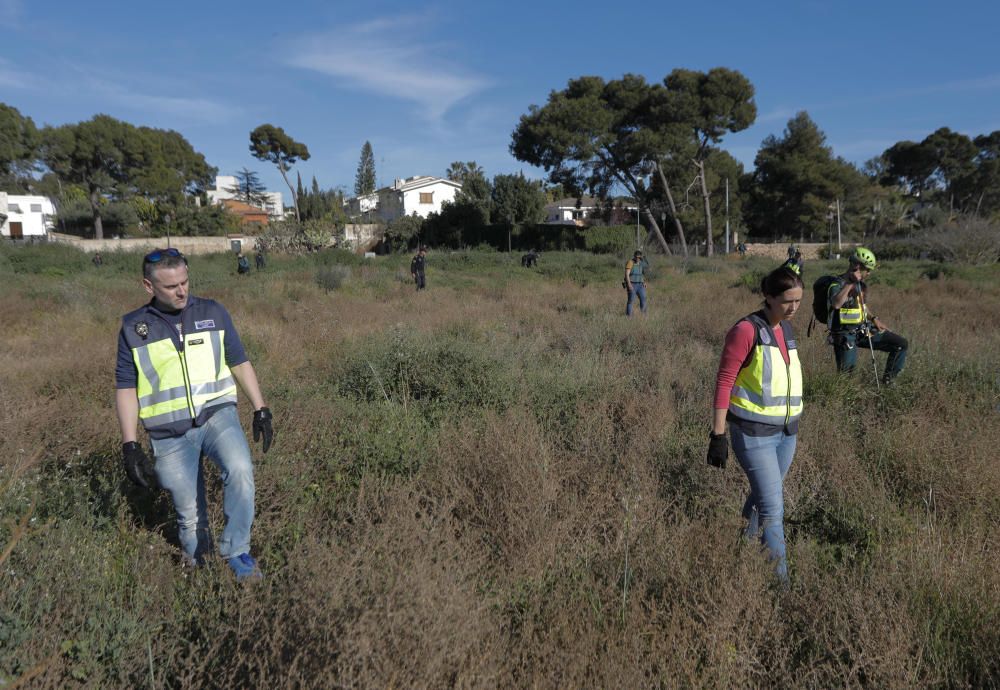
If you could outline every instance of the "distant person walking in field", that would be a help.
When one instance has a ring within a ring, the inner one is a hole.
[[[531,268],[537,265],[538,253],[532,248],[528,253],[524,254],[521,259],[521,263],[522,267]]]
[[[645,274],[649,266],[641,251],[637,250],[634,254],[632,259],[626,263],[625,270],[624,284],[628,292],[626,308],[626,316],[632,317],[633,312],[633,302],[638,296],[640,312],[647,314],[647,297],[645,279]]]
[[[158,484],[170,493],[177,516],[179,539],[186,562],[199,566],[212,549],[201,457],[209,457],[219,468],[223,484],[223,511],[227,520],[217,547],[239,581],[263,577],[250,551],[250,532],[254,514],[255,489],[252,456],[237,413],[237,384],[249,398],[254,411],[252,425],[254,441],[263,438],[263,453],[269,450],[273,437],[271,413],[263,398],[255,372],[227,310],[217,302],[190,295],[188,261],[177,249],[151,251],[143,260],[143,286],[152,299],[142,307],[125,315],[120,332],[116,370],[116,410],[123,440],[123,466],[130,481],[145,489]],[[155,466],[137,440],[137,423],[141,420],[152,445]]]
[[[741,258],[745,258],[747,251],[746,243],[740,242],[737,247],[737,251],[739,252]]]
[[[802,278],[803,275],[804,262],[803,260],[801,251],[796,250],[794,254],[785,261],[783,265],[793,271]]]
[[[414,280],[417,291],[425,289],[426,285],[425,271],[426,267],[426,256],[427,250],[426,246],[421,245],[417,254],[412,258],[410,267],[411,275]]]
[[[848,269],[844,274],[817,281],[817,285],[827,284],[828,325],[838,371],[849,372],[855,368],[859,349],[887,352],[888,356],[882,378],[883,383],[891,383],[904,368],[909,342],[903,337],[890,331],[885,323],[867,309],[868,286],[864,281],[877,266],[875,255],[865,247],[858,247],[850,257]]]
[[[717,374],[710,441],[707,456],[708,464],[722,468],[726,467],[728,448],[725,432],[727,420],[734,453],[749,481],[750,492],[741,513],[747,521],[745,535],[748,540],[759,539],[767,549],[779,579],[788,581],[783,521],[783,482],[795,453],[799,417],[802,411],[802,376],[796,343],[789,320],[799,308],[803,294],[803,283],[796,273],[783,266],[769,273],[761,282],[764,308],[741,319],[728,331]]]
[[[248,260],[246,256],[240,251],[237,258],[237,270],[240,275],[246,274],[250,272],[250,265]]]
[[[255,259],[256,269],[259,271],[264,269],[266,264],[265,258],[262,250],[258,250],[256,254]]]
[[[92,262],[94,266],[100,268],[103,264],[103,260],[100,252],[96,252],[92,258]]]

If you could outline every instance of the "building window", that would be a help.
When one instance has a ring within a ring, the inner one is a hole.
[[[22,212],[18,204],[16,203],[9,203],[8,206],[8,210],[11,212],[20,214]]]
[[[30,211],[39,213],[42,212],[42,205],[40,204],[36,204],[32,203],[31,205],[30,203]]]
[[[433,192],[429,192],[425,193],[419,193],[419,204],[433,204]]]

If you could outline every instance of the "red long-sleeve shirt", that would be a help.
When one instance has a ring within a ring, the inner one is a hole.
[[[740,370],[746,363],[753,348],[756,336],[753,324],[746,320],[742,320],[732,327],[727,334],[717,375],[714,403],[714,409],[728,409],[731,392],[737,376]],[[776,343],[780,350],[786,364],[790,362],[783,330],[780,326],[773,329]]]

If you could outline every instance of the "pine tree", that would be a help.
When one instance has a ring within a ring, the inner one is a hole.
[[[225,189],[233,195],[235,199],[242,201],[250,205],[262,208],[266,208],[267,198],[265,195],[266,188],[260,180],[256,172],[243,168],[235,173],[236,185]]]
[[[376,177],[375,164],[373,152],[370,142],[366,141],[361,150],[360,160],[358,166],[354,191],[356,196],[364,196],[374,192],[376,185]]]

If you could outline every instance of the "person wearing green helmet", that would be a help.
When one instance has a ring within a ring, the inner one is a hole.
[[[890,331],[885,323],[868,311],[867,302],[868,287],[864,280],[877,266],[876,256],[866,247],[857,247],[850,257],[848,270],[831,281],[827,290],[830,338],[833,347],[838,371],[851,372],[856,365],[858,348],[876,350],[889,353],[882,379],[886,383],[890,383],[904,368],[909,342],[903,337]]]

